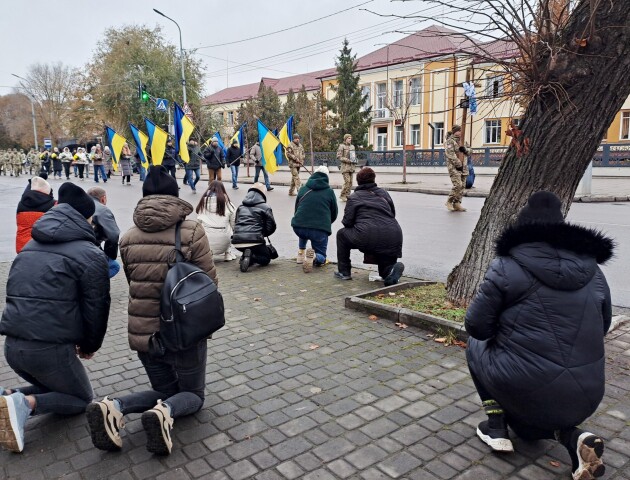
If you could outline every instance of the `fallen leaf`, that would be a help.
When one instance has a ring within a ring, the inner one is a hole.
[[[394,292],[389,292],[388,295],[391,296],[396,296],[396,293]]]
[[[429,338],[431,338],[435,337],[435,334],[427,334],[426,336]]]
[[[255,296],[254,301],[261,301],[261,297],[256,297]]]
[[[455,345],[465,349],[467,346],[466,342],[461,341],[459,340],[455,340],[454,342],[453,340],[453,345]]]
[[[303,293],[306,292],[308,291],[306,289],[303,289],[299,291]]]
[[[404,294],[402,294],[398,296],[401,298],[406,298]]]
[[[310,350],[314,350],[320,348],[320,346],[316,344],[311,344],[309,348]]]
[[[384,298],[385,295],[381,293],[377,295],[377,298]]]
[[[561,466],[560,462],[556,461],[551,461],[549,462],[551,466],[555,467],[559,467]]]
[[[377,321],[378,319],[379,318],[375,315],[371,315],[367,318],[371,321]]]
[[[444,343],[446,342],[446,338],[445,337],[441,337],[439,338],[435,338],[434,341],[438,343]]]
[[[396,322],[398,323],[395,323],[396,326],[401,329],[405,329],[409,326],[401,322]]]

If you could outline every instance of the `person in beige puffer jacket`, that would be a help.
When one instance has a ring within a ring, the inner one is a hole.
[[[181,222],[181,250],[185,260],[198,266],[218,285],[212,253],[203,226],[194,220],[185,220],[194,208],[187,202],[178,198],[178,184],[162,166],[152,166],[143,185],[143,197],[138,203],[133,216],[134,226],[124,234],[120,242],[120,253],[125,274],[129,283],[128,330],[130,349],[136,350],[149,378],[152,389],[120,397],[106,398],[89,406],[86,412],[93,443],[98,448],[105,450],[118,450],[123,446],[119,432],[124,414],[142,412],[142,423],[147,435],[147,450],[157,454],[169,454],[172,448],[171,431],[174,418],[192,414],[200,410],[204,403],[207,344],[205,339],[191,349],[175,352],[167,351],[161,356],[149,351],[150,337],[160,328],[160,295],[170,264],[175,259],[176,223]]]

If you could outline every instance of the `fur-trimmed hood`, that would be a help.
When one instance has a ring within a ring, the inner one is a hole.
[[[598,269],[596,264],[602,264],[612,258],[615,245],[613,240],[597,230],[567,223],[548,224],[550,223],[529,223],[508,227],[496,240],[496,252],[499,256],[510,257],[531,273],[543,283],[559,290],[572,290],[581,288],[588,283]]]

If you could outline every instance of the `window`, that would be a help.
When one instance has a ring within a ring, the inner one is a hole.
[[[502,74],[497,76],[492,76],[486,77],[485,96],[489,98],[496,98],[502,95],[504,91],[503,78]]]
[[[621,122],[621,126],[620,139],[622,140],[626,140],[630,139],[630,111],[624,111],[623,113],[622,111]]]
[[[411,105],[420,105],[420,78],[416,77],[411,79],[410,84],[410,90],[411,96],[410,101]]]
[[[395,146],[402,146],[403,144],[403,126],[396,126],[395,129]]]
[[[364,111],[369,109],[371,105],[371,90],[369,85],[365,85],[361,87],[361,91],[362,97],[366,97],[365,98],[362,108]]]
[[[411,127],[411,143],[414,145],[420,145],[420,124],[412,124]]]
[[[500,143],[501,139],[501,120],[485,120],[485,144],[496,144]]]
[[[434,122],[433,125],[434,128],[433,133],[433,144],[436,146],[441,146],[444,142],[444,122]]]
[[[231,126],[234,125],[234,113],[233,111],[229,111],[228,113],[227,111],[227,124]]]
[[[376,110],[375,115],[376,118],[386,118],[386,101],[387,83],[378,83],[377,86]]]
[[[396,80],[393,84],[393,106],[396,108],[401,108],[403,105],[403,80]]]

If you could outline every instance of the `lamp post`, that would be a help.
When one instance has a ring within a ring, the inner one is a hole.
[[[183,93],[183,100],[184,106],[187,104],[186,85],[184,63],[184,56],[182,40],[182,36],[181,29],[177,22],[163,13],[153,7],[153,11],[162,16],[172,21],[177,27],[179,31],[180,47],[181,72],[181,78]]]
[[[32,112],[32,117],[34,136],[35,150],[38,150],[38,142],[37,135],[36,120],[35,115],[34,100],[32,94],[31,95],[27,95],[29,98],[31,102]],[[11,74],[11,75],[28,83],[28,80],[20,76],[15,74]],[[25,90],[28,92],[28,90],[24,89]]]

